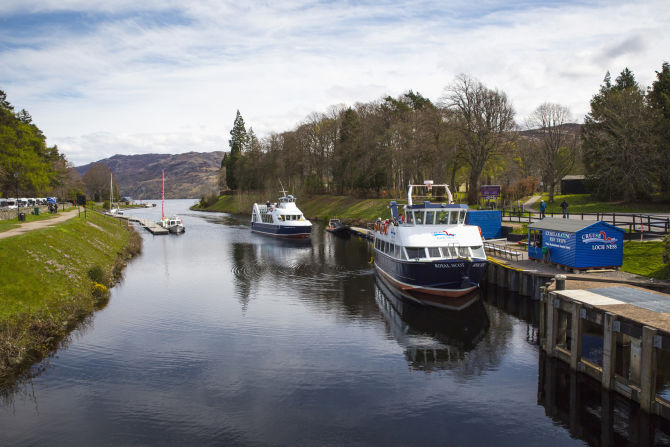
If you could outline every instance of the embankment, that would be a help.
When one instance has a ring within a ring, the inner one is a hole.
[[[88,213],[88,219],[76,217],[55,226],[31,231],[25,234],[0,240],[0,382],[45,356],[58,345],[77,323],[108,297],[108,290],[119,278],[127,260],[141,251],[141,237],[124,223],[95,213]]]
[[[297,204],[308,219],[326,220],[330,218],[339,218],[349,223],[373,222],[377,217],[389,218],[388,206],[391,199],[364,199],[347,196],[325,195],[299,195]],[[261,193],[237,193],[230,195],[220,196],[217,201],[212,201],[204,206],[195,205],[192,210],[223,212],[234,214],[250,214],[253,203],[264,203],[268,200],[277,201],[277,197],[271,196]]]

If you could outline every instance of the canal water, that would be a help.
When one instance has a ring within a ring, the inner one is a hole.
[[[422,308],[402,302],[372,271],[367,243],[358,239],[339,239],[316,225],[310,242],[279,241],[251,233],[246,218],[223,214],[190,212],[191,201],[166,201],[166,212],[180,214],[187,229],[184,235],[154,236],[142,230],[144,252],[128,264],[122,282],[112,289],[110,302],[74,331],[67,345],[34,369],[34,376],[4,390],[0,404],[0,446],[110,445],[353,446],[447,445],[548,446],[585,445],[669,445],[670,431],[663,421],[648,418],[634,406],[542,355],[538,346],[537,302],[486,287],[460,310],[448,311]],[[146,218],[159,218],[159,207],[126,212]]]

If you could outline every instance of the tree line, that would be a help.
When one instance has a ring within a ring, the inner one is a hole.
[[[360,196],[401,195],[408,184],[430,179],[452,185],[465,185],[468,203],[477,203],[481,184],[501,184],[505,200],[511,201],[535,191],[540,183],[553,199],[564,174],[585,173],[593,191],[599,198],[634,200],[647,198],[659,192],[667,197],[670,180],[665,164],[670,136],[670,69],[665,62],[655,82],[646,90],[638,85],[628,68],[612,83],[608,72],[600,89],[591,99],[591,110],[581,126],[576,125],[568,107],[553,103],[541,103],[523,123],[517,123],[514,107],[505,92],[491,88],[466,75],[458,75],[435,103],[412,89],[396,98],[390,96],[352,106],[331,106],[326,113],[314,113],[293,129],[258,139],[251,127],[247,130],[241,112],[237,112],[229,142],[230,150],[222,159],[220,184],[221,190],[276,190],[280,180],[291,190],[318,193],[352,194]]]
[[[102,201],[109,198],[111,170],[101,163],[94,163],[82,177],[57,146],[47,146],[46,137],[33,121],[31,116],[25,109],[15,112],[4,91],[0,90],[0,197],[37,197],[54,196],[64,200],[75,200],[78,194],[86,194],[88,198],[97,201]],[[119,199],[118,187],[114,181],[114,201]]]

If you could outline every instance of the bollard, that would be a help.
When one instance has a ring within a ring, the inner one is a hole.
[[[568,278],[564,275],[560,274],[555,276],[556,284],[556,290],[565,290],[565,286],[566,278]]]

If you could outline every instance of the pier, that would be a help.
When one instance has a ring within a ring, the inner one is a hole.
[[[166,235],[170,233],[166,228],[162,227],[155,222],[149,219],[145,219],[134,217],[106,213],[106,215],[117,218],[118,219],[125,220],[128,224],[133,223],[139,224],[142,227],[154,235]]]
[[[504,288],[539,302],[539,344],[547,356],[566,363],[571,370],[585,374],[599,382],[604,390],[613,391],[638,404],[644,412],[670,419],[670,293],[670,282],[647,280],[610,269],[588,271],[571,274],[553,266],[528,260],[518,256],[500,253],[500,249],[489,248],[488,284]]]

